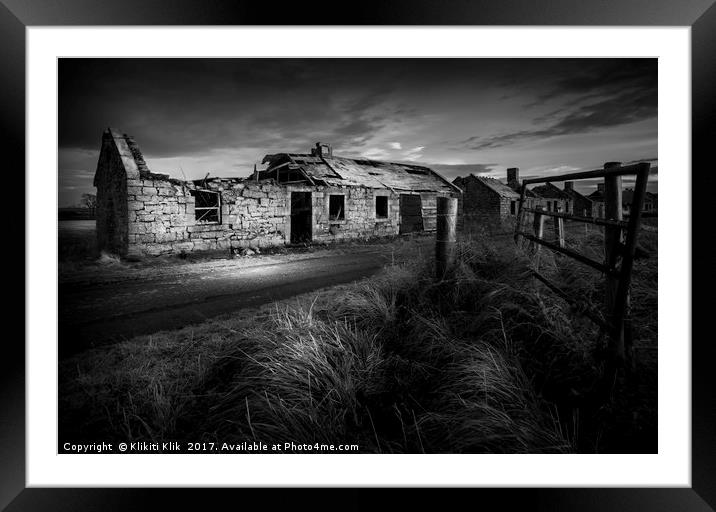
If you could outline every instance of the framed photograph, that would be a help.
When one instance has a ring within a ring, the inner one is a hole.
[[[3,132],[12,167],[25,169],[25,339],[3,376],[5,422],[0,423],[5,476],[0,502],[10,510],[51,508],[56,493],[75,508],[109,507],[148,495],[141,487],[351,487],[355,502],[367,504],[376,487],[469,488],[503,507],[709,509],[715,502],[712,346],[691,324],[709,301],[691,300],[692,248],[705,243],[695,190],[707,190],[712,178],[691,173],[706,153],[713,126],[716,7],[694,0],[675,13],[666,2],[587,3],[576,10],[566,2],[539,8],[515,0],[507,8],[483,2],[440,9],[426,2],[401,11],[360,6],[348,21],[317,5],[275,14],[247,4],[179,2],[96,7],[5,1],[0,10],[5,59]]]

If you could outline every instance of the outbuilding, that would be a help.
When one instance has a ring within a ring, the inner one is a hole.
[[[488,227],[497,227],[505,221],[516,217],[518,212],[519,194],[507,185],[494,178],[471,174],[466,177],[457,177],[452,182],[463,191],[462,197],[458,199],[459,227],[467,231]]]
[[[590,217],[592,216],[593,205],[592,200],[575,190],[573,181],[566,181],[564,184],[564,189],[563,191],[569,198],[568,208],[567,213],[572,214],[577,216]]]

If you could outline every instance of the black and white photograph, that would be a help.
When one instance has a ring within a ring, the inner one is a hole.
[[[658,58],[77,58],[57,59],[58,454],[192,454],[658,454]]]
[[[404,508],[439,508],[464,497],[481,508],[508,510],[711,510],[716,502],[713,345],[709,322],[713,276],[708,235],[715,95],[716,9],[711,0],[619,0],[587,1],[360,2],[345,9],[321,2],[277,5],[236,0],[91,1],[0,0],[2,138],[9,206],[5,232],[8,278],[24,273],[24,295],[8,294],[8,319],[24,317],[21,337],[6,323],[0,403],[0,510],[130,510],[206,508],[208,503],[258,501],[263,508],[374,509],[390,488],[400,488]]]

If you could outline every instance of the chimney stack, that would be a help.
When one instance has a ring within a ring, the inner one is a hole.
[[[519,188],[520,184],[519,177],[519,168],[507,168],[507,185],[514,189]]]
[[[597,191],[603,193],[605,189],[605,185],[604,182],[601,182],[597,184]]]
[[[325,143],[317,142],[311,152],[313,156],[332,157],[332,148],[330,144]]]
[[[565,181],[564,184],[564,190],[573,191],[574,189],[573,184],[574,186],[574,182],[572,181]]]

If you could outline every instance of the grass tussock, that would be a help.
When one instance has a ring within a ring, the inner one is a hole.
[[[276,304],[252,318],[240,317],[210,321],[198,327],[138,339],[79,355],[62,363],[60,388],[61,434],[75,439],[245,441],[272,443],[358,443],[362,453],[503,453],[631,451],[655,451],[655,360],[639,359],[639,380],[615,380],[605,397],[599,330],[527,274],[531,261],[525,252],[515,251],[512,242],[477,237],[458,244],[454,269],[442,280],[434,279],[432,258],[422,257],[388,268],[379,276],[292,304]],[[635,346],[656,348],[656,261],[640,262],[635,272],[633,316],[646,321]],[[565,259],[543,257],[544,270],[570,294],[592,300],[599,298],[598,281]],[[599,251],[595,240],[585,237],[575,242]]]

